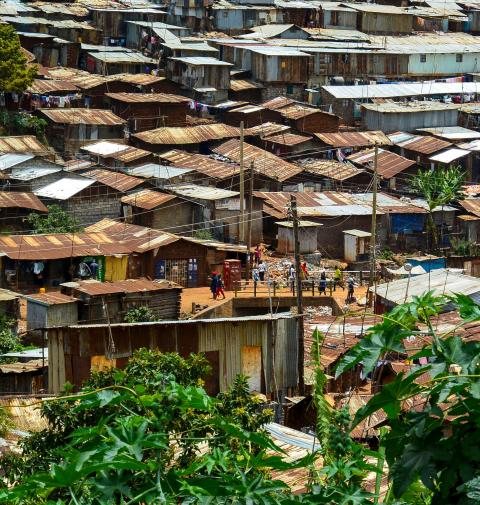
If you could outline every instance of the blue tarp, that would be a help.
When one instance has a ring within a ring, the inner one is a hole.
[[[392,233],[407,233],[422,232],[424,228],[424,224],[425,214],[391,214],[391,229]]]

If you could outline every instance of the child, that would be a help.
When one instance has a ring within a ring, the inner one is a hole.
[[[327,282],[326,278],[321,278],[319,284],[319,294],[322,295],[322,292],[325,296],[326,294]]]
[[[216,300],[217,298],[218,300],[219,295],[222,295],[224,300],[226,297],[225,298],[224,288],[224,284],[221,276],[220,273],[217,277]]]

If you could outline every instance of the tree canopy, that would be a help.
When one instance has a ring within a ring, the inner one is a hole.
[[[27,58],[23,52],[20,43],[19,38],[12,25],[0,24],[0,90],[4,92],[14,92],[19,93],[24,92],[33,81],[36,74],[36,66],[27,66]]]
[[[77,220],[64,211],[60,206],[56,204],[48,205],[48,214],[40,214],[36,212],[30,213],[27,217],[27,221],[31,228],[33,233],[39,233],[43,234],[50,233],[69,233],[78,232],[82,230]]]

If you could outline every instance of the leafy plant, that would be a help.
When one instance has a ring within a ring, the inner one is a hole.
[[[21,48],[19,37],[14,28],[10,25],[3,23],[0,27],[0,90],[4,92],[13,92],[20,93],[24,92],[33,81],[37,70],[35,66],[28,66],[26,57]]]
[[[0,407],[0,436],[3,436],[2,437],[6,435],[10,429],[12,429],[14,425],[12,421],[11,417],[5,409]]]
[[[3,354],[11,352],[20,351],[24,349],[24,347],[21,342],[17,335],[14,333],[13,328],[15,325],[15,320],[5,315],[0,315],[0,354]],[[11,363],[17,361],[15,358],[11,358],[5,357],[0,356],[0,364]]]
[[[450,240],[451,245],[453,254],[461,256],[477,256],[479,249],[475,242],[457,238],[453,237]]]
[[[141,306],[134,308],[130,309],[124,316],[124,322],[129,323],[145,322],[154,321],[158,320],[158,319],[148,306]]]
[[[30,213],[27,217],[27,222],[31,227],[33,233],[43,234],[54,233],[72,233],[81,231],[82,229],[79,225],[77,220],[66,212],[57,204],[48,205],[48,214],[45,215],[34,212]]]
[[[212,231],[209,229],[198,229],[193,232],[193,237],[197,239],[206,240],[213,240],[214,237]]]
[[[437,169],[420,171],[411,180],[411,189],[416,193],[422,196],[426,200],[428,207],[427,230],[427,235],[432,236],[432,246],[434,250],[438,248],[438,236],[433,217],[433,213],[434,209],[444,206],[457,200],[460,196],[460,191],[464,182],[465,175],[459,166],[450,168],[440,167]]]

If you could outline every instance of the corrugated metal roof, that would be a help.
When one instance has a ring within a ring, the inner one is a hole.
[[[120,293],[135,293],[156,291],[168,289],[182,289],[179,285],[173,282],[167,281],[154,281],[143,278],[138,279],[130,279],[111,282],[101,282],[93,280],[80,281],[74,283],[78,286],[73,287],[71,283],[67,284],[74,289],[74,291],[86,294],[90,296],[99,296]]]
[[[60,200],[67,200],[96,182],[95,180],[71,175],[54,182],[34,191],[35,195],[46,198],[50,198]]]
[[[0,364],[0,374],[13,374],[30,373],[35,372],[49,365],[46,360],[31,360],[27,362],[20,362],[8,364]]]
[[[458,146],[459,148],[468,150],[473,151],[480,151],[480,139],[476,140],[472,140],[474,141],[458,144]]]
[[[120,192],[126,192],[144,183],[142,179],[121,173],[121,172],[102,169],[93,169],[83,174],[83,176],[93,179]]]
[[[92,74],[86,75],[82,74],[80,75],[72,76],[69,80],[73,83],[79,88],[85,90],[91,89],[100,86],[106,85],[108,83],[109,79],[105,77],[98,75]]]
[[[314,207],[298,207],[298,212],[301,217],[327,217],[350,216],[357,216],[372,215],[372,209],[369,205],[353,204],[346,204],[344,205],[329,205]],[[384,214],[378,210],[376,215]]]
[[[125,150],[129,149],[130,146],[105,140],[95,143],[84,146],[80,149],[83,151],[86,151],[93,154],[104,157],[108,157],[113,154],[116,154]]]
[[[176,198],[175,195],[168,194],[148,189],[146,189],[141,191],[124,196],[120,199],[122,203],[147,210],[151,210],[156,208],[161,205],[170,201]]]
[[[191,99],[183,96],[171,94],[163,93],[129,93],[123,92],[121,93],[106,93],[105,96],[117,101],[128,103],[189,103]]]
[[[193,144],[215,140],[240,136],[239,129],[234,127],[218,123],[213,124],[182,127],[163,127],[135,134],[134,137],[144,142],[154,144],[172,145],[179,144]]]
[[[361,12],[372,13],[388,14],[397,15],[408,15],[408,13],[402,8],[391,5],[372,4],[362,3],[343,3],[342,5]]]
[[[407,134],[405,139],[404,136],[398,134],[394,134],[389,136],[393,143],[398,146],[410,151],[426,155],[434,153],[453,145],[449,142],[429,136],[423,136]]]
[[[27,90],[28,92],[36,94],[46,94],[62,92],[70,92],[75,93],[80,89],[70,81],[60,80],[46,80],[34,79],[33,83],[29,87]]]
[[[253,114],[265,111],[265,108],[261,106],[257,105],[247,104],[248,105],[243,105],[237,108],[232,109],[228,112],[231,112],[247,114],[253,113]]]
[[[92,109],[73,108],[69,109],[37,109],[55,123],[68,124],[106,125],[112,126],[124,124],[126,121],[107,110],[97,109]]]
[[[299,220],[298,222],[298,226],[301,227],[305,228],[312,227],[318,227],[323,226],[323,224],[305,220]],[[276,224],[281,227],[292,228],[293,228],[293,222],[289,221],[280,221],[275,223]]]
[[[38,140],[34,135],[24,135],[22,136],[10,136],[0,137],[0,152],[5,153],[30,153],[42,155],[46,155],[50,154],[47,148],[41,143]]]
[[[480,132],[459,126],[453,126],[449,127],[425,128],[417,129],[419,131],[428,133],[437,137],[440,137],[449,140],[477,139],[480,139]]]
[[[233,64],[211,57],[172,57],[168,60],[178,61],[184,63],[188,65],[197,66],[233,66]]]
[[[341,181],[349,179],[365,172],[364,170],[356,168],[352,163],[343,163],[333,160],[314,160],[301,164],[305,171],[305,172],[329,178],[334,180]]]
[[[116,74],[109,77],[110,81],[117,81],[139,85],[143,85],[145,86],[154,84],[165,80],[165,77],[161,76],[156,76],[149,74],[137,74],[123,73],[121,74]]]
[[[182,185],[174,185],[166,186],[166,188],[173,193],[178,195],[195,199],[208,200],[217,200],[231,198],[239,195],[239,192],[224,189],[206,186],[202,186],[193,184],[186,184]]]
[[[220,51],[216,48],[211,46],[206,42],[196,42],[190,43],[179,40],[170,39],[161,45],[172,50],[183,50],[193,52],[197,51],[203,53],[217,53]]]
[[[480,293],[480,279],[478,278],[451,272],[445,269],[436,269],[427,274],[394,281],[384,284],[377,285],[375,289],[378,296],[387,300],[392,303],[398,304],[411,301],[414,296],[418,296],[428,291],[433,291],[434,295],[452,295],[459,293],[469,296]],[[373,291],[374,287],[369,289]]]
[[[294,100],[286,97],[280,96],[279,96],[272,99],[266,101],[261,104],[264,107],[271,110],[276,110],[286,106],[289,105],[296,103]]]
[[[378,149],[377,172],[382,178],[389,179],[393,177],[416,164],[416,162],[389,151]],[[375,154],[375,149],[369,149],[367,150],[358,152],[348,157],[351,162],[373,169]]]
[[[228,163],[214,159],[209,156],[186,152],[187,151],[172,150],[160,155],[160,159],[166,160],[175,166],[192,169],[209,177],[216,178],[222,180],[233,176],[239,173],[239,166],[232,163]]]
[[[290,163],[267,151],[247,143],[244,143],[243,150],[244,163],[248,165],[253,162],[255,172],[279,181],[284,181],[302,172],[302,168]],[[232,139],[212,149],[213,152],[226,157],[238,163],[240,160],[240,141],[237,139]]]
[[[343,230],[343,233],[361,238],[364,238],[371,237],[371,234],[372,233],[361,230],[354,229],[350,230]]]
[[[364,85],[356,85],[344,86],[340,85],[334,86],[323,86],[321,88],[337,99],[361,99],[390,98],[420,96],[442,95],[470,93],[480,93],[480,82],[457,82],[451,83],[426,81],[426,82]]]
[[[293,47],[281,46],[267,45],[269,46],[251,46],[247,48],[251,52],[267,56],[288,57],[292,57],[296,58],[303,57],[311,58],[311,55],[306,52],[303,52]]]
[[[471,154],[471,151],[461,149],[457,148],[451,148],[447,150],[430,157],[429,160],[444,163],[450,163],[455,160],[459,159]]]
[[[468,199],[461,200],[460,199],[458,203],[467,211],[473,214],[478,217],[480,217],[480,198],[466,198]]]
[[[167,180],[192,172],[192,169],[181,168],[170,166],[156,164],[152,163],[148,163],[140,166],[139,167],[129,168],[126,169],[127,173],[139,177],[150,178],[163,179]]]
[[[0,208],[24,208],[29,209],[36,210],[40,212],[48,212],[47,208],[33,193],[27,192],[6,192],[0,191]]]
[[[457,110],[461,106],[458,104],[446,103],[430,101],[413,101],[409,102],[390,102],[371,104],[363,104],[360,106],[368,110],[380,113],[390,113],[394,114],[403,113],[419,113],[433,111],[438,111]]]
[[[326,144],[336,148],[347,147],[358,147],[380,145],[391,145],[391,142],[387,136],[381,131],[366,131],[364,132],[327,133],[315,133],[314,135]]]
[[[254,32],[238,36],[239,39],[262,38],[275,38],[294,27],[300,31],[304,31],[299,27],[297,27],[293,24],[268,24],[264,25],[256,26],[249,28]]]
[[[53,305],[57,305],[73,303],[77,301],[76,299],[70,296],[63,294],[59,292],[49,292],[45,293],[32,294],[24,297],[29,301],[33,301],[42,305],[48,306]]]
[[[296,120],[315,114],[330,115],[334,115],[314,107],[310,107],[300,104],[294,103],[281,108],[277,109],[283,117],[292,120]]]
[[[137,64],[135,63],[144,64],[156,64],[157,60],[145,56],[141,53],[135,52],[131,52],[125,49],[122,51],[116,51],[106,52],[99,50],[99,52],[89,52],[88,55],[95,59],[100,61],[104,63],[116,63]]]
[[[23,432],[37,432],[49,428],[49,424],[45,417],[41,416],[39,405],[39,398],[23,398],[20,396],[6,396],[0,398],[0,406],[9,416],[11,418],[16,429]]]
[[[295,134],[291,133],[282,133],[275,135],[269,136],[264,140],[272,143],[277,144],[288,146],[292,146],[301,144],[312,140],[312,137],[308,136]]]
[[[264,87],[262,84],[249,80],[245,79],[241,79],[235,80],[231,79],[233,80],[230,80],[230,90],[235,92],[254,89],[261,89]]]
[[[30,168],[26,167],[22,168],[13,168],[9,178],[13,179],[27,181],[40,178],[41,177],[62,171],[64,169],[60,166],[58,167],[34,167]]]
[[[19,164],[33,159],[35,155],[27,153],[23,154],[17,154],[14,153],[10,154],[0,154],[0,171],[2,171],[15,166]]]
[[[254,127],[249,128],[244,131],[245,136],[259,136],[262,138],[266,137],[270,135],[278,134],[289,131],[290,127],[286,125],[282,125],[277,123],[266,122],[268,123],[263,123]]]

